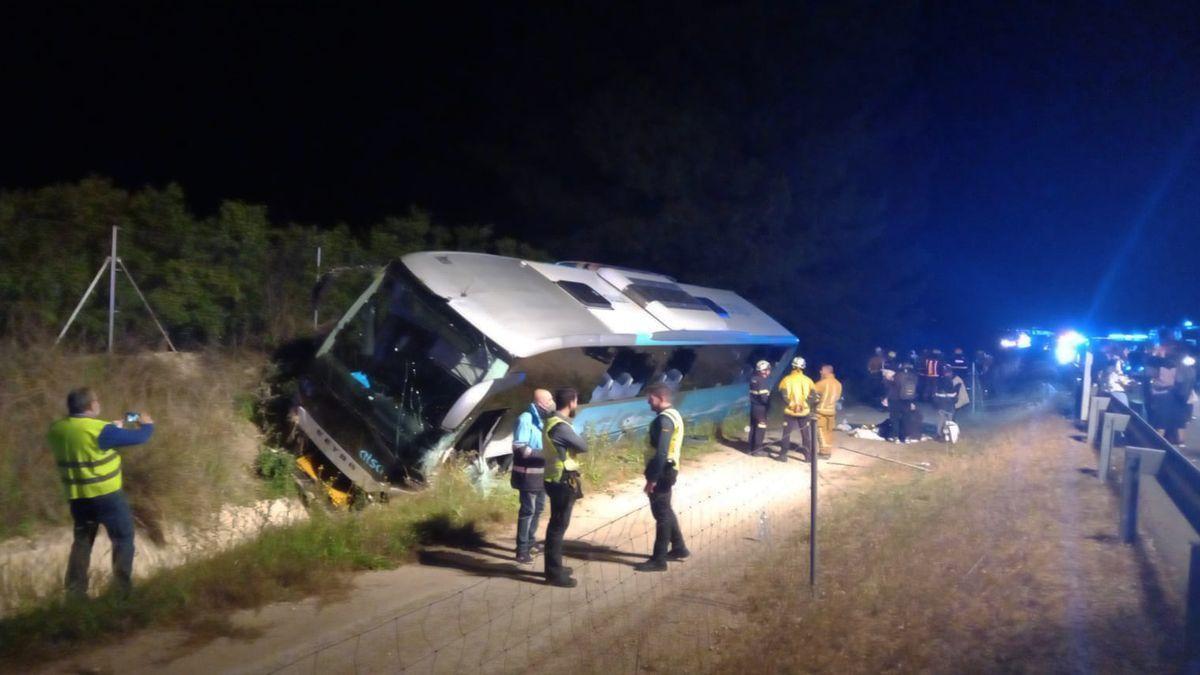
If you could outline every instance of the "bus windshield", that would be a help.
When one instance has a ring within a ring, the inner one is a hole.
[[[509,366],[495,345],[447,306],[446,302],[424,289],[404,268],[395,265],[380,273],[330,335],[318,353],[319,360],[325,361],[335,395],[367,420],[379,444],[391,451],[396,458],[422,450],[443,433],[439,425],[449,409],[470,386],[505,375]]]

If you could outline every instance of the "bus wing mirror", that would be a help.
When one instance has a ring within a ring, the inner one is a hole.
[[[525,373],[511,373],[503,377],[479,383],[466,390],[453,405],[442,420],[441,426],[444,431],[452,431],[458,428],[469,416],[479,403],[492,394],[502,392],[513,388],[523,383],[525,378]]]

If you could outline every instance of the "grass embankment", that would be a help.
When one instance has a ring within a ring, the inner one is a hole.
[[[19,660],[30,660],[64,653],[85,643],[94,644],[97,638],[114,637],[147,626],[175,625],[217,635],[228,629],[228,611],[338,591],[347,581],[348,572],[392,567],[408,560],[416,544],[448,537],[459,538],[515,513],[515,493],[504,489],[485,495],[469,482],[464,471],[451,468],[420,493],[357,512],[333,512],[315,509],[307,522],[265,530],[258,538],[210,557],[161,572],[137,584],[128,599],[105,596],[89,601],[54,600],[0,621],[0,655]]]
[[[208,558],[155,574],[136,585],[131,596],[123,599],[107,596],[84,602],[55,599],[0,621],[0,656],[22,662],[62,654],[102,639],[112,639],[144,627],[171,625],[196,631],[199,637],[231,633],[228,612],[312,595],[334,593],[345,587],[352,572],[393,567],[411,559],[416,548],[424,543],[481,541],[488,526],[511,522],[516,513],[516,493],[507,487],[507,479],[490,491],[481,490],[462,466],[445,465],[426,490],[357,512],[336,512],[314,509],[309,522],[265,530],[258,538]],[[596,490],[641,473],[643,436],[635,435],[617,442],[595,442],[582,470],[589,490]],[[287,455],[276,455],[260,465],[268,492],[286,490]],[[695,457],[713,450],[712,425],[701,425],[689,432],[684,457]]]
[[[1115,542],[1116,512],[1114,496],[1079,468],[1095,466],[1091,450],[1068,438],[1069,426],[1059,418],[1041,417],[957,446],[930,475],[882,465],[828,508],[821,524],[820,600],[813,602],[797,589],[797,579],[807,578],[806,535],[795,540],[789,550],[775,552],[747,579],[745,629],[719,640],[717,672],[1164,672],[1176,665],[1178,627],[1170,625],[1173,612],[1154,591],[1152,569],[1135,549]]]
[[[69,524],[70,518],[54,461],[44,441],[49,424],[65,415],[66,394],[73,387],[90,386],[99,394],[105,419],[118,419],[128,410],[147,410],[157,419],[155,436],[148,445],[123,451],[124,484],[139,525],[153,537],[165,521],[189,523],[206,517],[225,503],[240,503],[256,496],[256,486],[247,468],[254,462],[258,437],[249,419],[264,358],[259,354],[226,352],[177,354],[151,353],[133,356],[80,355],[49,348],[9,346],[0,346],[0,538],[33,534],[45,526]]]

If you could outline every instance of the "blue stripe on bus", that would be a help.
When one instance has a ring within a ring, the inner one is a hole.
[[[574,421],[574,426],[583,433],[592,435],[614,437],[625,432],[645,431],[656,415],[649,407],[644,397],[634,399],[585,405],[579,408]],[[678,394],[675,407],[689,424],[706,421],[720,422],[734,406],[747,403],[747,390],[745,382],[732,385],[696,390]]]

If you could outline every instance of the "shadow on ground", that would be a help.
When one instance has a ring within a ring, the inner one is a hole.
[[[531,567],[524,567],[514,562],[501,563],[479,558],[466,552],[445,550],[423,550],[418,555],[418,561],[421,565],[457,569],[474,576],[487,577],[500,577],[540,584],[545,582],[543,575]]]
[[[564,541],[563,548],[563,556],[582,560],[608,562],[633,566],[647,559],[646,554],[633,553],[619,550],[612,547],[597,545],[582,541]]]

